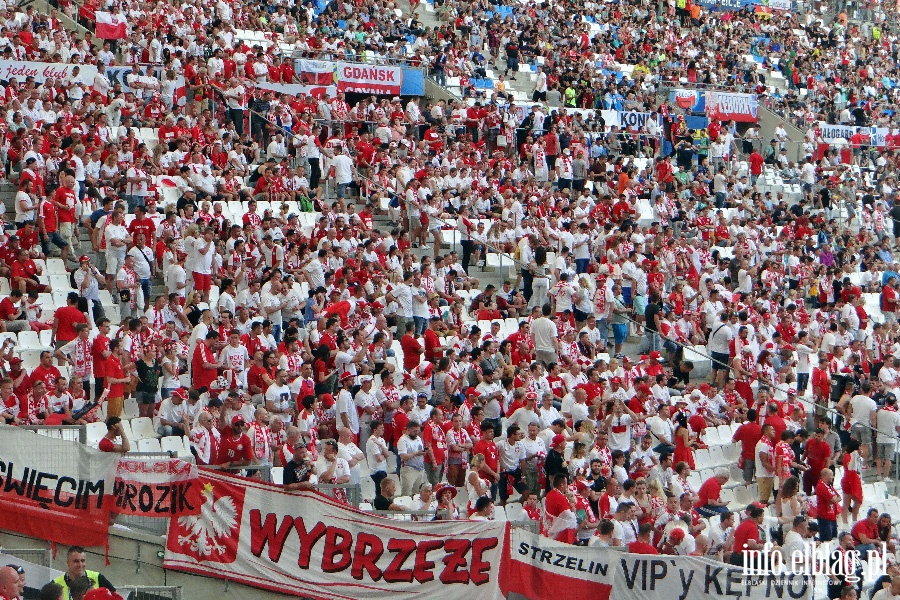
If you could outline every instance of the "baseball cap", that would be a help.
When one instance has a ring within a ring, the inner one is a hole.
[[[566,442],[566,437],[561,434],[557,434],[552,438],[551,445],[553,447]]]
[[[685,533],[683,529],[679,528],[674,528],[669,534],[669,538],[671,542],[677,544],[681,542],[685,539]]]
[[[231,422],[232,426],[239,425],[243,426],[244,424],[245,426],[245,421],[241,415],[236,415],[232,418]]]
[[[79,258],[79,262],[90,262],[90,257],[89,257],[86,255],[81,255]]]

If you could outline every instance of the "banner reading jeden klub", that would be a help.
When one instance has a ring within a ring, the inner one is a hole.
[[[171,519],[163,567],[169,569],[222,578],[281,593],[324,600],[347,600],[397,598],[416,600],[501,600],[498,577],[506,534],[506,523],[469,521],[412,522],[395,520],[359,511],[315,492],[288,492],[268,484],[201,470],[202,498],[201,515]]]
[[[338,62],[336,74],[337,86],[339,91],[370,94],[385,94],[400,95],[403,74],[403,69],[399,67],[382,65],[373,65]]]
[[[84,84],[91,85],[97,72],[97,67],[93,65],[78,65],[58,63],[49,63],[14,60],[0,60],[0,81],[8,81],[14,77],[20,83],[24,83],[28,77],[33,77],[36,83],[43,83],[49,78],[65,80],[73,76],[75,66],[79,69],[78,75]]]

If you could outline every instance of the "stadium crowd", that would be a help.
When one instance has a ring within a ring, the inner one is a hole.
[[[396,496],[415,496],[414,506],[451,518],[491,518],[494,503],[519,502],[547,535],[573,543],[628,546],[631,552],[711,555],[737,563],[769,538],[790,549],[813,538],[872,548],[894,543],[890,516],[863,510],[863,478],[891,479],[900,419],[896,410],[900,375],[896,240],[899,227],[892,145],[864,155],[873,165],[868,186],[837,159],[811,152],[796,172],[804,193],[795,205],[754,188],[767,162],[757,141],[744,146],[735,124],[712,121],[705,132],[688,131],[679,109],[655,98],[658,84],[706,84],[780,95],[741,61],[748,52],[780,64],[804,118],[883,124],[896,38],[892,32],[869,30],[875,49],[855,26],[802,24],[799,16],[768,20],[749,10],[719,14],[675,0],[657,21],[645,5],[612,7],[561,2],[519,9],[502,19],[481,7],[446,1],[436,10],[449,21],[435,30],[396,16],[390,3],[272,8],[249,4],[123,5],[131,28],[126,40],[73,39],[54,14],[7,18],[3,58],[98,66],[97,77],[8,80],[2,106],[6,176],[19,187],[0,257],[11,291],[0,303],[5,332],[51,332],[51,345],[33,369],[25,369],[13,343],[3,346],[0,417],[10,424],[88,423],[103,414],[110,430],[100,449],[129,451],[120,421],[126,397],[136,398],[141,416],[156,417],[159,435],[189,435],[197,463],[235,470],[262,465],[282,466],[289,490],[376,481],[375,510],[397,510]],[[417,99],[273,94],[256,84],[300,82],[291,61],[238,40],[236,25],[288,40],[297,56],[403,58],[428,67],[438,81],[465,76],[468,101],[420,103]],[[723,465],[697,487],[690,481],[708,429],[733,424],[741,486],[755,485],[759,497],[735,515],[721,495],[736,476]],[[524,113],[508,102],[503,77],[484,98],[471,81],[501,56],[515,79],[519,64],[541,63]],[[52,314],[42,315],[42,265],[59,254],[74,290]],[[608,131],[596,112],[584,117],[563,107],[646,111],[664,117],[632,132]],[[498,250],[516,258],[516,276],[498,286],[481,284],[477,273]],[[104,76],[106,67],[135,65],[126,92]],[[706,346],[712,379],[698,383],[694,346]],[[632,79],[598,73],[597,62],[610,71],[629,64]],[[461,241],[446,252],[440,246],[448,226]],[[160,78],[139,72],[136,62],[161,67]],[[175,202],[164,203],[164,178],[178,191]],[[156,139],[139,138],[137,127],[153,128]],[[638,353],[627,352],[628,337],[641,340]],[[300,217],[315,212],[312,230]],[[453,503],[465,489],[468,506]]]

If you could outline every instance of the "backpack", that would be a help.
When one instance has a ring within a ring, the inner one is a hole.
[[[314,212],[314,207],[310,199],[306,196],[301,196],[299,203],[300,210],[305,213]]]

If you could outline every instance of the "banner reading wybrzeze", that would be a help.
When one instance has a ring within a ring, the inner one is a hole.
[[[401,67],[382,65],[373,65],[339,62],[337,69],[337,85],[339,91],[372,94],[391,94],[396,95],[400,94],[403,72]]]
[[[281,593],[324,600],[345,600],[399,598],[418,600],[498,600],[502,598],[497,580],[506,533],[506,523],[486,521],[411,522],[397,520],[362,512],[315,492],[289,492],[268,484],[201,470],[203,502],[199,516],[175,518],[170,522],[164,562],[164,568],[222,578]]]

